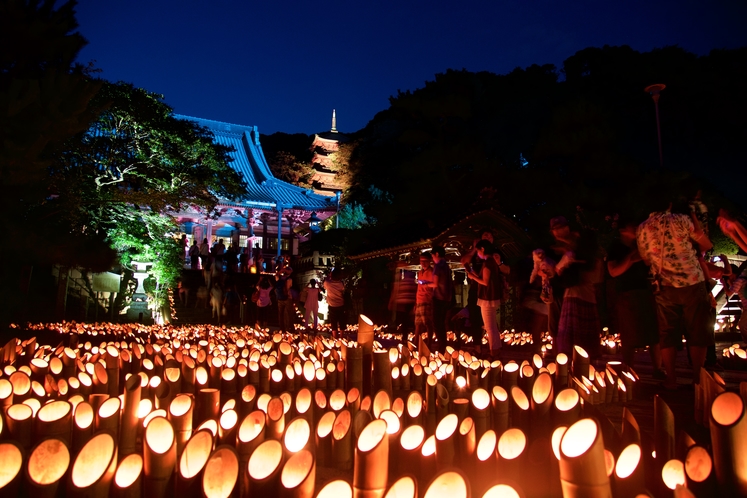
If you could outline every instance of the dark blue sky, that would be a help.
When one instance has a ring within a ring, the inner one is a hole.
[[[628,44],[639,52],[674,44],[700,55],[714,48],[734,48],[747,45],[747,3],[743,0],[573,0],[397,1],[350,1],[160,0],[80,0],[76,10],[81,32],[90,42],[79,55],[79,62],[94,61],[105,79],[126,81],[164,95],[166,102],[181,114],[259,127],[266,135],[277,131],[312,133],[329,129],[332,108],[337,109],[338,129],[348,133],[363,128],[376,113],[388,107],[388,97],[400,90],[414,90],[448,68],[505,73],[516,67],[548,63],[560,66],[564,59],[585,47]]]

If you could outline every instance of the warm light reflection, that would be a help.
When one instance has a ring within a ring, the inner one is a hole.
[[[672,459],[665,463],[662,469],[662,479],[664,483],[670,490],[674,490],[678,484],[684,486],[686,483],[684,465],[682,461],[676,459]]]
[[[524,410],[528,410],[530,405],[527,397],[523,390],[517,386],[513,386],[511,390],[511,395],[514,402],[520,409]]]
[[[255,411],[246,416],[242,422],[238,430],[238,440],[245,443],[254,440],[264,429],[266,421],[265,413],[259,410],[255,410]]]
[[[194,477],[201,471],[208,459],[212,450],[213,442],[213,436],[208,430],[202,430],[194,433],[185,446],[182,452],[179,463],[179,472],[182,477],[186,479],[190,479]]]
[[[435,435],[431,435],[426,439],[421,448],[421,455],[424,457],[428,457],[434,455],[436,451],[436,444]]]
[[[408,476],[403,476],[396,481],[389,489],[384,497],[385,498],[416,498],[416,483],[412,477]]]
[[[61,419],[67,416],[70,412],[72,407],[67,401],[53,401],[41,407],[37,414],[37,419],[43,422],[53,422]]]
[[[577,406],[579,402],[580,398],[578,392],[574,389],[570,388],[566,388],[558,393],[555,399],[555,406],[559,411],[566,412],[571,410]]]
[[[379,418],[380,413],[391,408],[391,401],[389,395],[386,391],[380,390],[375,396],[373,402],[373,414],[374,418]]]
[[[742,417],[744,410],[744,404],[741,397],[737,394],[730,392],[724,392],[716,397],[711,407],[711,413],[715,422],[723,426],[729,426],[735,423]]]
[[[453,471],[445,471],[437,476],[431,483],[425,493],[424,498],[467,498],[468,494],[467,485],[464,478],[460,473]]]
[[[70,463],[70,454],[66,445],[61,441],[57,439],[47,439],[39,444],[33,451],[29,459],[27,467],[28,475],[31,481],[39,485],[48,485],[56,482],[63,477],[67,470]]]
[[[252,454],[249,461],[248,468],[249,475],[255,480],[261,481],[274,473],[277,469],[282,459],[283,453],[282,445],[276,440],[266,440],[259,445]]]
[[[320,490],[316,497],[317,498],[352,498],[353,494],[353,490],[349,483],[343,480],[336,480],[328,483]]]
[[[333,431],[333,439],[338,440],[342,440],[348,433],[350,429],[352,420],[350,412],[347,410],[342,410],[337,416],[334,422]]]
[[[629,477],[637,468],[641,458],[642,454],[640,446],[634,443],[627,446],[619,455],[615,468],[615,475],[619,478],[623,479]]]
[[[156,417],[150,421],[145,432],[145,441],[149,449],[158,454],[164,454],[170,449],[174,442],[175,434],[170,422],[165,417]]]
[[[553,452],[557,460],[560,460],[561,456],[560,453],[560,444],[561,440],[567,429],[567,426],[558,426],[553,432],[551,439],[551,444]]]
[[[362,452],[368,452],[377,446],[385,436],[387,433],[387,425],[385,421],[380,419],[377,419],[372,421],[364,428],[359,437],[357,444],[358,450]]]
[[[225,431],[231,430],[235,426],[238,421],[238,414],[235,410],[229,409],[222,413],[219,422],[220,427]]]
[[[94,413],[93,409],[89,403],[85,402],[81,402],[76,406],[74,416],[74,422],[76,426],[80,429],[86,429],[91,426],[94,420]]]
[[[141,475],[143,468],[143,460],[140,454],[134,453],[124,458],[120,463],[115,474],[114,483],[121,489],[125,489],[132,485]]]
[[[483,462],[494,456],[497,442],[497,435],[492,429],[485,432],[480,439],[478,444],[476,453],[479,461]]]
[[[495,399],[500,402],[504,402],[507,401],[508,397],[508,393],[503,387],[499,386],[494,386],[492,390],[492,394]]]
[[[597,436],[598,427],[595,421],[587,418],[578,421],[569,427],[562,438],[560,447],[562,455],[571,458],[578,457],[587,451],[593,444]]]
[[[611,451],[604,449],[605,469],[607,477],[611,477],[615,469],[616,464],[615,463],[615,458]]]
[[[120,406],[120,398],[108,398],[99,408],[99,417],[104,418],[108,418],[119,412]]]
[[[330,395],[329,400],[329,404],[330,408],[334,411],[338,411],[345,407],[346,400],[346,396],[343,390],[337,389]]]
[[[525,434],[519,428],[512,428],[505,431],[501,436],[498,442],[498,454],[504,459],[509,460],[514,459],[521,455],[526,447],[527,441]]]
[[[492,487],[485,492],[482,496],[482,498],[521,498],[518,492],[514,488],[509,485],[505,484],[499,484]]]
[[[219,447],[210,457],[205,466],[202,482],[202,490],[206,498],[228,498],[232,493],[236,484],[239,474],[239,463],[238,458],[234,450],[229,447]]]
[[[104,432],[96,435],[88,441],[78,454],[72,468],[72,481],[75,486],[79,488],[85,488],[94,484],[102,477],[109,467],[116,450],[116,445],[114,440],[110,434]]]
[[[535,404],[542,404],[548,399],[552,392],[552,377],[547,373],[542,373],[537,376],[532,388],[532,398]]]
[[[489,406],[490,402],[490,396],[488,392],[481,388],[477,388],[472,394],[472,404],[479,410],[484,410]]]
[[[334,423],[336,416],[336,412],[326,412],[320,419],[317,425],[317,436],[320,438],[324,438],[329,436],[332,431]]]
[[[385,410],[380,414],[379,418],[383,420],[387,423],[387,433],[391,435],[399,432],[400,428],[400,419],[394,411],[390,410]]]
[[[447,439],[453,435],[456,430],[458,426],[459,421],[457,415],[452,413],[445,416],[439,423],[436,429],[435,435],[437,439],[443,441]]]
[[[284,437],[284,444],[286,449],[294,454],[304,448],[309,441],[311,434],[311,430],[308,421],[303,418],[296,418],[287,427]]]
[[[7,443],[0,443],[0,490],[15,479],[21,469],[23,462],[23,455],[20,450],[15,444]]]
[[[423,443],[425,436],[425,431],[420,425],[413,425],[404,430],[400,437],[400,444],[404,450],[411,451],[419,447]]]
[[[412,391],[407,398],[407,407],[406,407],[408,415],[412,418],[415,418],[419,416],[423,409],[423,401],[422,397],[418,391]]]
[[[685,462],[685,471],[690,480],[697,482],[704,482],[711,474],[713,466],[713,461],[708,451],[703,446],[693,446],[688,450]]]
[[[169,407],[170,414],[174,417],[180,417],[188,413],[193,404],[192,397],[184,394],[178,394],[172,401]]]
[[[285,489],[294,489],[304,482],[311,472],[314,465],[314,458],[311,452],[307,450],[302,450],[290,457],[284,466],[281,475],[281,483]]]

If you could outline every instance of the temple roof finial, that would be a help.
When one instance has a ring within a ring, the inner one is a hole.
[[[336,113],[335,109],[333,109],[332,116],[332,123],[331,132],[333,133],[337,133],[338,131],[336,127]]]

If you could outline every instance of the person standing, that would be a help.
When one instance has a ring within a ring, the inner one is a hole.
[[[473,342],[477,348],[481,348],[483,337],[483,324],[481,316],[481,308],[477,305],[478,297],[478,291],[479,285],[476,281],[472,280],[469,284],[467,304],[467,309],[469,317],[470,328],[469,329]],[[481,234],[481,238],[473,241],[472,249],[463,256],[461,261],[467,273],[473,272],[479,275],[482,273],[482,260],[477,256],[476,245],[480,240],[485,240],[492,244],[494,239],[491,231],[486,230]]]
[[[447,336],[447,316],[449,311],[452,306],[452,301],[454,297],[454,289],[452,273],[445,255],[445,249],[440,246],[434,246],[431,251],[432,258],[434,263],[433,272],[433,281],[431,285],[433,292],[433,320],[438,343],[436,350],[441,352],[445,351]]]
[[[199,270],[199,261],[200,249],[197,244],[197,240],[195,239],[192,246],[190,248],[188,253],[190,258],[190,265],[192,270]]]
[[[261,329],[267,327],[268,316],[271,305],[271,291],[274,289],[266,275],[263,274],[256,288],[258,293],[256,304],[257,308],[257,321]]]
[[[415,308],[415,317],[414,324],[416,337],[421,337],[422,333],[427,333],[427,342],[430,343],[435,329],[433,315],[433,290],[432,286],[433,280],[433,271],[431,268],[431,262],[432,258],[430,253],[421,253],[420,258],[420,263],[421,269],[418,275]]]
[[[203,271],[208,270],[209,272],[210,266],[210,246],[207,239],[208,238],[204,238],[200,246],[199,254]]]
[[[337,268],[332,270],[329,278],[325,279],[323,284],[326,293],[328,306],[328,320],[334,336],[337,336],[336,332],[343,331],[346,325],[344,315],[344,296],[345,290],[343,282],[341,280],[341,271]]]
[[[502,344],[497,319],[497,311],[500,305],[503,287],[502,275],[499,264],[493,256],[495,252],[491,243],[484,239],[477,242],[475,246],[476,254],[482,262],[480,274],[471,269],[467,272],[467,277],[478,284],[477,297],[477,303],[480,308],[482,318],[487,334],[491,357],[499,356]]]
[[[291,277],[292,269],[281,261],[276,270],[275,281],[275,291],[278,309],[278,323],[280,330],[287,332],[293,332],[293,312],[294,308],[291,293],[292,280]]]
[[[663,387],[674,390],[677,385],[675,368],[676,348],[681,342],[683,331],[687,341],[693,367],[692,378],[694,384],[699,383],[701,369],[704,365],[707,347],[713,342],[713,330],[707,330],[710,319],[710,295],[707,290],[703,271],[698,258],[698,252],[704,252],[712,247],[709,239],[701,230],[697,230],[691,218],[689,206],[685,203],[673,204],[672,200],[664,198],[660,203],[659,210],[652,213],[637,229],[637,242],[642,259],[650,268],[650,272],[659,289],[655,293],[662,360],[667,377]]]
[[[304,301],[304,323],[306,327],[316,329],[318,325],[318,315],[320,290],[317,285],[317,280],[312,278],[309,282],[308,286],[302,294]]]

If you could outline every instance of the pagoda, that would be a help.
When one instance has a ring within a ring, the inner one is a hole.
[[[310,148],[313,154],[311,162],[314,171],[311,178],[312,187],[315,193],[326,196],[336,196],[340,194],[344,188],[337,178],[337,168],[334,163],[334,156],[339,150],[339,144],[347,142],[347,136],[338,132],[336,125],[336,112],[333,108],[332,115],[332,126],[330,131],[318,134],[315,134],[314,140]]]

